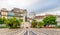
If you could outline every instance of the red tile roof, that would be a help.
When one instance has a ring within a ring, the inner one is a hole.
[[[35,15],[35,19],[40,19],[45,17],[46,16],[54,16],[51,14],[45,14],[47,15],[36,16]]]
[[[45,16],[35,16],[35,19],[40,19],[44,17]]]

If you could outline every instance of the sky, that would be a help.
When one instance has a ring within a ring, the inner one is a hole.
[[[54,9],[58,7],[60,7],[60,0],[0,0],[0,9],[3,8],[7,8],[9,10],[16,7],[17,8],[23,9],[27,9],[29,13],[30,12],[34,12],[38,14],[38,13],[42,13],[52,9]]]
[[[51,9],[47,11],[41,12],[43,13],[36,14],[36,16],[39,16],[40,14],[40,16],[49,14],[56,15],[60,15],[60,7],[55,7],[57,8]]]

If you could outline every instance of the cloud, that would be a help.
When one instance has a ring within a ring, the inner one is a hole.
[[[7,8],[17,7],[20,8],[25,8],[31,5],[40,1],[42,2],[44,0],[0,0],[0,8],[4,8],[2,7]]]
[[[43,15],[49,14],[60,15],[60,7],[56,7],[58,8],[52,9],[47,11],[36,15],[36,16]]]
[[[0,0],[0,8],[11,8],[15,6],[16,5],[16,1],[12,0],[6,0],[6,1],[4,0]]]
[[[0,0],[0,8],[4,8],[11,9],[15,7],[20,8],[26,9],[30,12],[31,11],[35,11],[39,12],[39,13],[47,10],[52,9],[58,6],[59,6],[60,1],[59,3],[58,1],[60,0]]]

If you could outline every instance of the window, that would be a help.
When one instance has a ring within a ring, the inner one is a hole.
[[[14,13],[10,11],[9,13],[8,11],[8,16],[14,16]]]

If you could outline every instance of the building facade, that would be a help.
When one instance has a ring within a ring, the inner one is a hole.
[[[18,19],[22,19],[24,21],[22,22],[20,27],[25,27],[23,26],[27,23],[25,23],[27,20],[27,10],[25,9],[14,8],[11,10],[10,11],[5,8],[2,8],[0,11],[0,18],[6,17],[4,18],[8,19],[12,17],[14,17]],[[0,26],[1,26],[1,25],[0,24]],[[4,24],[4,26],[5,26],[5,25]]]
[[[41,21],[42,21],[45,16],[35,16],[35,18],[38,22]]]
[[[56,15],[57,20],[56,18],[57,24],[59,27],[60,23],[60,15]]]
[[[3,17],[7,18],[7,14],[8,10],[4,8],[2,8],[0,12],[1,17]]]
[[[14,16],[15,17],[18,19],[22,19],[24,23],[26,21],[27,21],[26,17],[27,19],[27,10],[25,9],[13,8],[13,9],[9,11],[5,8],[2,8],[0,12],[0,17],[2,17],[9,18]]]
[[[35,16],[35,18],[38,22],[43,20],[46,16],[52,16],[54,14],[47,14],[43,15]],[[58,14],[54,15],[55,16],[56,16],[57,25],[60,26],[60,15],[56,15]],[[54,25],[49,25],[52,26],[56,26]]]

